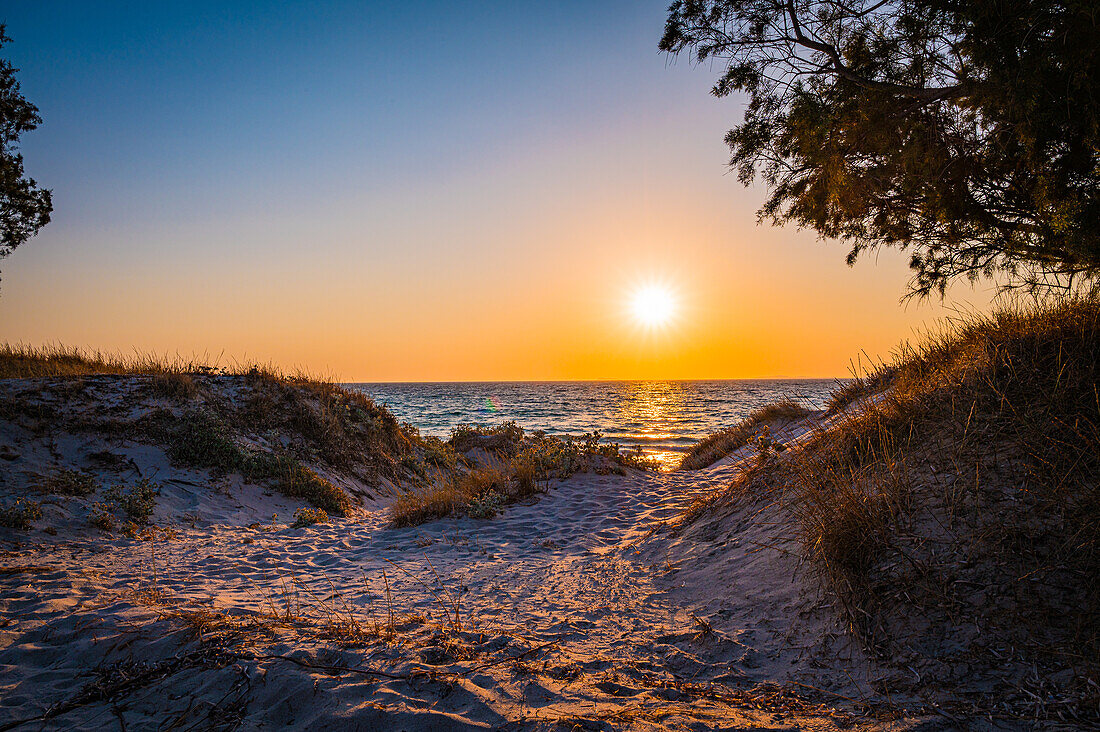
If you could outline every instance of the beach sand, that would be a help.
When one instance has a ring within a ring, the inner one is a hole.
[[[731,481],[743,451],[704,471],[575,476],[553,484],[544,496],[508,507],[494,519],[449,518],[410,528],[390,528],[387,496],[370,497],[351,516],[300,528],[288,527],[295,501],[198,471],[174,467],[158,451],[87,435],[53,435],[46,441],[7,421],[0,436],[18,456],[6,461],[2,497],[18,496],[45,466],[108,450],[126,456],[161,485],[152,525],[136,538],[99,531],[80,519],[96,497],[43,496],[43,515],[32,530],[0,529],[0,729],[252,729],[257,728],[348,729],[909,729],[930,722],[891,706],[907,700],[884,692],[897,672],[878,668],[859,650],[768,514],[767,504],[745,505],[712,520],[681,526],[676,519],[692,500]],[[105,483],[137,468],[118,465],[98,476]]]

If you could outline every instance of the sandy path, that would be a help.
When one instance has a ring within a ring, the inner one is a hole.
[[[833,729],[840,725],[885,726],[850,714],[858,708],[837,696],[871,698],[871,670],[802,582],[792,582],[793,557],[750,540],[748,529],[685,539],[664,525],[700,493],[729,480],[730,467],[707,472],[575,477],[556,486],[536,503],[514,506],[492,520],[455,519],[407,529],[388,529],[382,505],[358,519],[302,529],[224,526],[183,529],[174,540],[78,542],[19,547],[2,559],[3,565],[41,569],[0,576],[0,726],[51,712],[47,728],[179,729],[344,726],[363,729],[546,728]],[[216,612],[207,623],[193,621],[202,607]],[[349,633],[350,619],[367,633]]]

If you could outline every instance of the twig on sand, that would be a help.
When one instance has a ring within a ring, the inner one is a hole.
[[[459,614],[459,610],[457,602],[451,597],[449,592],[443,587],[444,592],[447,592],[448,600],[444,600],[437,591],[421,579],[390,559],[382,557],[382,559],[401,572],[419,584],[434,597],[444,611],[446,617],[450,620],[451,614],[453,611],[453,630],[458,631],[462,630]],[[436,573],[436,577],[442,586],[438,573]]]
[[[815,686],[795,681],[789,681],[793,685],[798,686],[820,693],[835,697],[857,705],[866,704],[863,701]]]
[[[549,647],[557,645],[557,641],[550,641],[514,655],[476,666],[461,672],[455,673],[456,677],[472,673],[488,668],[510,662],[516,661],[545,649]]]
[[[384,678],[392,680],[411,680],[414,674],[391,674],[380,670],[329,664],[316,664],[302,659],[280,654],[235,654],[238,659],[248,661],[281,660],[293,663],[304,668],[335,673],[350,673]]]

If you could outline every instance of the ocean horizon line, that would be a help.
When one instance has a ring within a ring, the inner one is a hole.
[[[610,384],[621,383],[701,383],[738,382],[829,381],[844,382],[856,377],[850,376],[802,377],[747,377],[635,379],[624,378],[592,379],[482,379],[460,380],[340,380],[336,383],[349,384],[423,385],[428,384],[589,384],[606,383]]]

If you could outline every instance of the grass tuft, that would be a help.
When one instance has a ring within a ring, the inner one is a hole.
[[[792,400],[786,400],[757,409],[736,425],[709,436],[695,444],[683,457],[679,467],[684,470],[698,470],[709,466],[748,444],[760,435],[765,428],[780,422],[787,422],[803,418],[811,413],[808,409]]]
[[[191,374],[179,372],[169,372],[153,375],[150,381],[150,390],[156,396],[179,402],[185,402],[199,395],[200,391]]]

